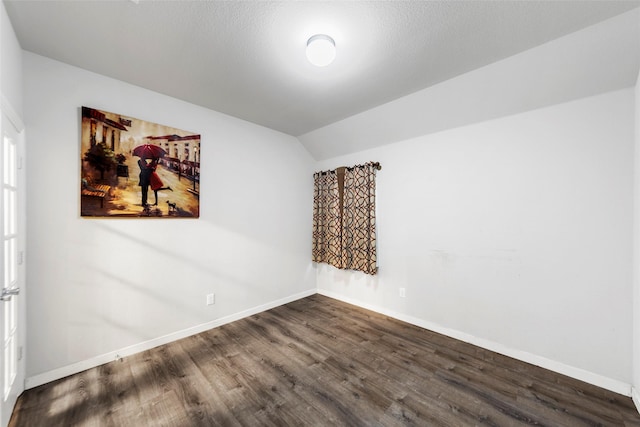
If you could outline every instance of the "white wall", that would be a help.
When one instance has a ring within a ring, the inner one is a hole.
[[[8,103],[15,114],[22,117],[22,51],[5,8],[4,3],[0,2],[0,43],[0,92],[4,97],[3,103]]]
[[[149,344],[176,338],[181,332],[199,330],[256,310],[315,292],[316,286],[309,255],[310,245],[312,178],[314,161],[295,138],[146,90],[25,52],[24,56],[25,120],[27,124],[29,230],[27,252],[29,268],[27,385],[31,386],[111,358],[117,352],[132,352]],[[80,106],[89,106],[202,134],[201,218],[197,220],[104,220],[79,218]],[[215,292],[216,304],[205,306],[205,294]]]
[[[319,292],[384,312],[530,361],[629,395],[632,371],[632,248],[634,93],[630,88],[503,118],[423,136],[387,146],[320,162],[318,170],[368,161],[381,161],[382,169],[378,174],[379,276],[373,277],[316,265]],[[399,298],[400,287],[406,288],[406,298]]]

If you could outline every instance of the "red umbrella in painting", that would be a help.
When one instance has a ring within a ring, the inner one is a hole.
[[[132,154],[139,157],[149,159],[157,159],[167,154],[165,150],[159,146],[151,144],[144,144],[139,146],[138,146],[133,149]]]

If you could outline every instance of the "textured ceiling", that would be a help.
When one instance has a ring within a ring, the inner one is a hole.
[[[301,2],[125,1],[5,1],[7,11],[23,49],[296,136],[301,135],[591,25],[639,6],[638,1],[427,1],[379,2]],[[304,52],[307,38],[316,33],[328,33],[335,39],[338,51],[336,61],[326,68],[317,68],[307,63]]]

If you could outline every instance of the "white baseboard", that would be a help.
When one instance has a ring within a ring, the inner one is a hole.
[[[639,413],[640,413],[640,391],[638,388],[634,387],[632,387],[631,392],[632,396],[631,396],[634,403]]]
[[[66,366],[25,378],[25,389],[30,389],[49,382],[116,360],[117,357],[125,357],[205,331],[280,306],[317,293],[315,288],[277,300],[264,304],[227,316],[189,328],[137,344],[117,350]]]
[[[532,364],[600,387],[631,398],[631,385],[621,381],[613,379],[527,352],[510,348],[502,344],[481,338],[417,318],[365,303],[326,290],[318,289],[319,294],[367,309],[447,336]],[[637,389],[634,400],[640,411]]]

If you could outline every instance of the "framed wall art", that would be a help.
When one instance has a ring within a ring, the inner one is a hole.
[[[81,164],[80,195],[81,217],[199,218],[200,193],[200,157],[201,143],[199,134],[88,107],[81,107]]]

